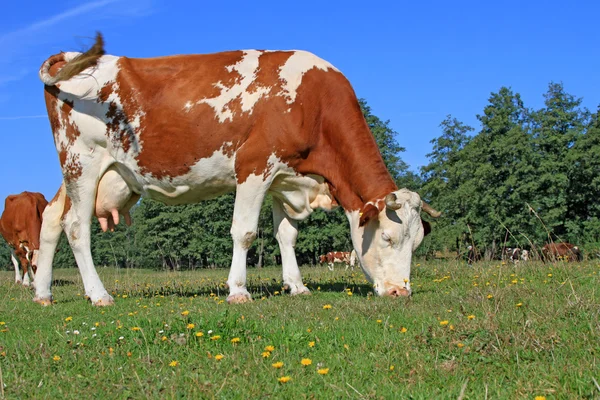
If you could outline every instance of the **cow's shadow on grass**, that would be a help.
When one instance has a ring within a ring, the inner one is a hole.
[[[74,282],[69,280],[61,279],[56,279],[52,281],[52,286],[58,286],[56,287],[63,286],[68,286],[73,285],[76,283]]]
[[[142,297],[149,298],[159,296],[196,297],[196,296],[211,297],[227,297],[229,293],[228,289],[222,286],[202,287],[197,288],[186,286],[171,286],[149,289],[145,289],[141,287],[128,290],[119,289],[118,294],[126,294],[133,297]],[[330,282],[322,284],[314,283],[309,283],[306,285],[312,293],[345,293],[350,292],[355,296],[367,297],[374,294],[372,286],[364,284],[349,284],[346,282]],[[253,298],[268,297],[276,296],[290,293],[278,282],[271,282],[257,285],[253,284],[249,284],[247,288]]]

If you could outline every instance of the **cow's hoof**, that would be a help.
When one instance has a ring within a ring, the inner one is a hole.
[[[52,297],[46,298],[40,298],[36,296],[33,300],[36,303],[43,306],[49,306],[53,304],[53,300]]]
[[[247,293],[236,293],[238,294],[233,294],[228,296],[226,301],[230,304],[241,304],[249,302],[252,302],[251,294]]]
[[[94,306],[99,307],[111,306],[114,305],[114,299],[110,296],[106,296],[94,302]]]
[[[301,288],[296,288],[291,290],[289,294],[294,296],[297,295],[310,295],[311,293],[309,289],[305,287],[299,287]]]

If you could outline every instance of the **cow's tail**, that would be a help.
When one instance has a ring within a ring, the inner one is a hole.
[[[62,53],[51,57],[44,62],[41,67],[39,73],[39,77],[45,85],[53,86],[62,81],[67,80],[77,75],[88,68],[96,65],[100,57],[105,54],[104,46],[104,42],[102,34],[98,32],[96,36],[96,40],[94,44],[90,49],[83,53],[78,53],[73,56],[73,53]],[[62,61],[67,63],[58,71],[55,76],[50,76],[50,68],[55,64]]]

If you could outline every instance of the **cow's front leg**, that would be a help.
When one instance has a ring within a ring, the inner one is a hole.
[[[257,236],[257,229],[261,206],[267,189],[269,184],[263,180],[263,175],[251,175],[242,183],[237,185],[231,233],[233,241],[233,254],[231,268],[227,282],[229,287],[230,293],[227,299],[227,303],[244,303],[252,300],[251,296],[246,287],[246,266],[248,250]]]
[[[15,283],[20,284],[22,284],[22,277],[21,275],[19,261],[18,261],[14,250],[11,247],[11,260],[13,264],[15,271]]]
[[[298,234],[297,221],[290,218],[285,212],[280,200],[273,198],[273,210],[274,232],[279,245],[282,259],[283,281],[285,287],[289,288],[291,294],[293,295],[310,293],[309,289],[303,284],[302,279],[295,255],[295,247]]]

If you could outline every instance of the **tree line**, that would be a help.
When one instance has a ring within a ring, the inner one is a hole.
[[[440,123],[441,135],[431,141],[433,150],[427,155],[429,163],[414,173],[402,159],[403,148],[397,141],[398,134],[384,121],[373,114],[366,101],[360,100],[362,110],[390,173],[398,185],[416,191],[444,215],[432,223],[433,230],[418,250],[417,256],[432,257],[441,254],[463,254],[468,245],[474,246],[484,257],[493,258],[505,247],[520,247],[535,250],[548,241],[568,241],[581,245],[590,256],[600,250],[600,228],[598,196],[600,192],[600,129],[599,112],[592,113],[583,107],[581,99],[567,93],[561,83],[550,83],[544,97],[544,107],[536,111],[526,107],[519,94],[506,87],[491,95],[481,114],[476,116],[481,126],[478,131],[449,115]],[[103,233],[95,221],[92,233],[92,251],[96,265],[145,268],[184,269],[226,267],[230,264],[233,244],[229,234],[235,195],[231,193],[209,201],[181,206],[166,206],[153,200],[143,199],[134,207],[132,214],[134,222],[130,228],[119,225],[113,233]],[[316,211],[305,221],[300,222],[296,251],[299,264],[317,264],[319,255],[332,250],[346,251],[352,249],[348,224],[342,208],[330,212]],[[248,264],[258,266],[280,264],[279,249],[273,234],[271,200],[268,196],[261,210],[257,238],[249,252]],[[55,259],[55,268],[76,266],[66,239],[62,236]],[[0,245],[0,265],[10,264],[7,244]]]

